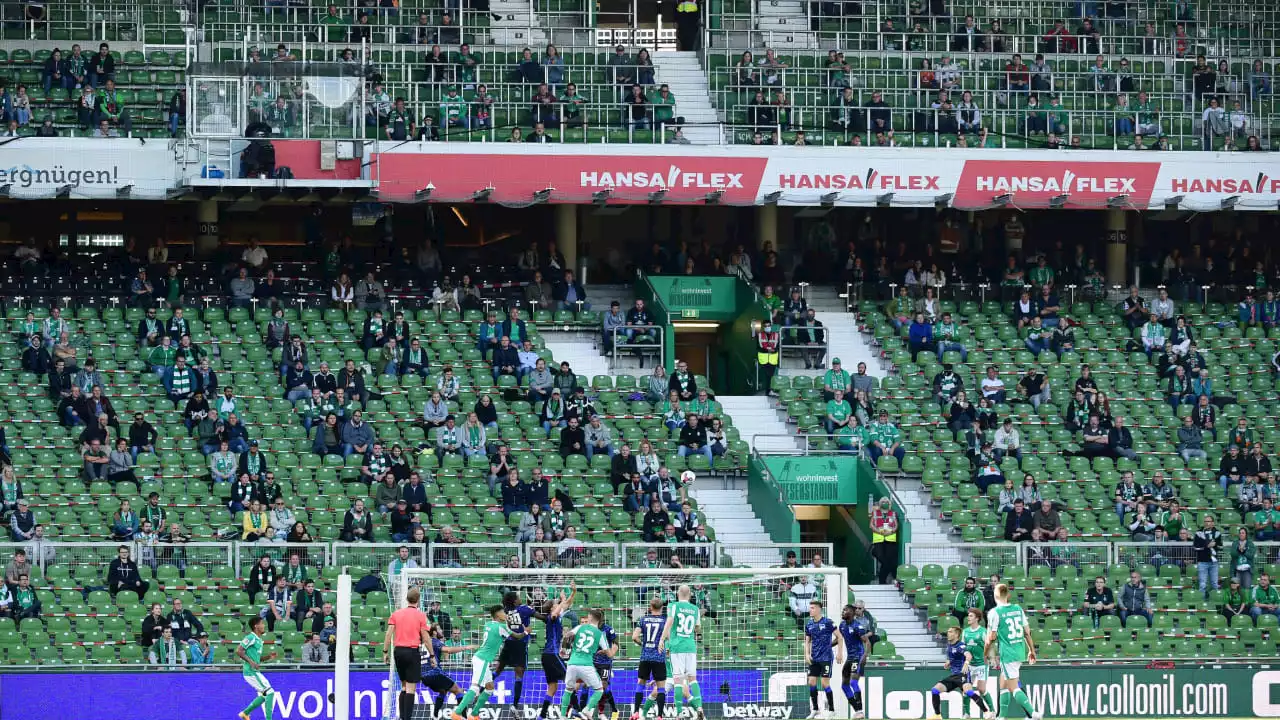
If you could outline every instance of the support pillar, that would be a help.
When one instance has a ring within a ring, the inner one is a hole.
[[[1118,209],[1107,209],[1105,223],[1107,248],[1106,253],[1106,270],[1107,284],[1111,286],[1128,284],[1126,277],[1127,253],[1128,239],[1127,222],[1128,216],[1125,211]]]
[[[768,245],[774,250],[778,250],[778,206],[773,204],[766,204],[756,207],[756,250],[762,250]]]
[[[198,230],[195,242],[195,253],[197,257],[210,257],[216,253],[220,241],[219,222],[219,210],[217,200],[203,200],[198,204],[197,213]]]
[[[555,205],[556,244],[559,251],[564,257],[567,267],[577,271],[578,247],[578,227],[577,206],[568,203]],[[585,284],[588,281],[580,276],[579,281]]]

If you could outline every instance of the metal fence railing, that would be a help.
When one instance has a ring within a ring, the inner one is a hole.
[[[625,324],[611,329],[611,367],[618,367],[619,356],[634,355],[642,361],[647,356],[653,356],[656,363],[661,363],[665,353],[665,335],[661,327],[652,325],[645,326]]]
[[[1191,542],[1078,542],[1029,542],[951,543],[943,544],[907,543],[903,562],[917,566],[938,565],[946,569],[955,564],[966,565],[972,575],[982,575],[988,571],[999,572],[1004,568],[1016,566],[1028,569],[1037,566],[1059,567],[1068,565],[1080,569],[1085,566],[1102,567],[1126,566],[1132,569],[1141,569],[1147,566],[1158,568],[1171,563],[1184,568],[1196,565],[1196,554]],[[1257,551],[1254,577],[1261,573],[1261,568],[1280,564],[1280,542],[1255,542]],[[1228,551],[1220,553],[1220,572],[1230,574]]]

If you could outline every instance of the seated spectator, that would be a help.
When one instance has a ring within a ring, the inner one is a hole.
[[[463,457],[468,459],[474,456],[486,457],[487,453],[487,438],[485,426],[479,422],[477,413],[471,411],[459,432]]]
[[[142,579],[135,561],[131,559],[129,546],[121,545],[118,549],[116,558],[109,564],[106,582],[108,591],[114,597],[121,589],[136,592],[140,603],[150,587],[150,583]]]
[[[136,464],[136,455],[130,452],[127,445],[127,441],[123,438],[118,438],[115,447],[108,455],[108,461],[106,465],[106,480],[113,484],[124,482],[129,482],[138,487],[139,482],[134,472]],[[86,468],[92,474],[97,468],[96,464],[93,469]],[[86,454],[86,462],[90,461]]]
[[[936,352],[936,347],[933,337],[933,326],[927,322],[923,313],[916,313],[909,327],[908,336],[908,348],[914,361],[920,352]]]
[[[363,454],[367,453],[376,439],[373,428],[364,422],[362,410],[354,410],[351,419],[341,430],[342,454],[344,458],[354,453]]]
[[[1015,386],[1019,397],[1022,401],[1030,403],[1037,411],[1041,404],[1051,400],[1049,382],[1043,373],[1038,372],[1035,367],[1028,367],[1026,374]]]
[[[890,422],[887,411],[881,409],[878,421],[871,424],[868,429],[868,454],[873,463],[877,463],[881,456],[886,454],[894,456],[900,464],[905,457],[905,449],[902,445],[901,431],[896,424]]]
[[[215,483],[226,482],[231,482],[236,476],[238,468],[238,456],[231,451],[227,440],[223,437],[218,444],[218,450],[209,454],[209,463],[211,480]]]
[[[497,346],[492,352],[492,375],[495,383],[500,376],[507,375],[519,378],[520,361],[518,349],[511,344],[511,339],[507,336],[503,335]]]
[[[462,455],[462,442],[460,429],[456,427],[454,415],[448,415],[444,425],[437,430],[436,441],[436,453],[442,467],[446,455]]]
[[[213,666],[216,662],[216,648],[210,644],[210,639],[208,633],[203,631],[198,634],[196,641],[188,645],[190,656],[189,665],[196,666]]]
[[[242,514],[242,542],[255,542],[266,539],[271,539],[271,532],[267,513],[263,511],[263,505],[256,499],[252,499],[248,507]]]
[[[1251,606],[1250,613],[1256,625],[1259,617],[1265,614],[1280,618],[1280,590],[1271,584],[1271,579],[1268,574],[1264,573],[1259,576],[1258,584],[1253,586],[1249,595]]]
[[[1114,457],[1124,458],[1130,460],[1137,460],[1137,455],[1133,448],[1133,438],[1131,433],[1124,425],[1124,417],[1116,416],[1113,421],[1113,426],[1108,432],[1108,442],[1109,448]]]
[[[1107,585],[1104,577],[1098,576],[1087,590],[1083,609],[1089,613],[1092,619],[1094,628],[1099,628],[1099,617],[1116,615],[1116,599],[1113,592]]]
[[[1218,472],[1219,483],[1224,490],[1228,490],[1230,486],[1243,483],[1245,476],[1245,468],[1246,458],[1242,456],[1238,445],[1232,444],[1221,458]]]
[[[601,423],[600,417],[593,413],[584,429],[586,457],[590,460],[594,455],[601,454],[608,456],[613,456],[611,429]]]
[[[657,542],[661,534],[665,532],[665,528],[671,522],[668,513],[659,500],[655,499],[650,502],[649,511],[645,513],[642,522],[642,534],[645,542]]]
[[[1054,506],[1050,500],[1043,500],[1038,510],[1034,513],[1033,526],[1031,533],[1031,540],[1038,542],[1054,540],[1058,534],[1059,529],[1063,527],[1059,511]]]
[[[344,515],[343,523],[340,538],[343,542],[373,542],[373,537],[372,515],[366,511],[363,499],[356,499],[352,507]]]
[[[567,426],[560,431],[559,451],[562,458],[566,458],[570,455],[585,455],[587,451],[586,446],[586,437],[584,429],[579,426],[579,420],[575,417],[568,419]]]

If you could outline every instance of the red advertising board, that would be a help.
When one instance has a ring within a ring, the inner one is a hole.
[[[551,202],[588,202],[594,192],[612,188],[611,202],[645,202],[654,191],[667,190],[666,199],[677,201],[701,200],[714,191],[722,191],[725,204],[754,204],[767,161],[765,157],[696,157],[673,155],[644,156],[626,155],[581,155],[439,154],[383,153],[376,157],[380,199],[389,200],[411,199],[416,192],[432,186],[431,200],[470,200],[475,192],[492,187],[491,202],[530,202],[536,192],[551,188]]]
[[[1068,156],[1061,161],[1039,161],[966,159],[953,203],[959,207],[979,207],[990,204],[995,197],[1007,194],[1012,195],[1011,204],[1043,207],[1054,197],[1067,195],[1066,207],[1100,207],[1110,198],[1127,194],[1129,204],[1144,208],[1151,198],[1161,166],[1159,162],[1103,162],[1071,161]]]

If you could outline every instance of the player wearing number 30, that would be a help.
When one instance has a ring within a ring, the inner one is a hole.
[[[830,684],[833,662],[833,637],[836,650],[833,664],[840,664],[844,662],[845,646],[843,635],[837,631],[835,623],[824,615],[822,601],[812,600],[809,607],[810,612],[809,619],[805,626],[805,654],[808,671],[807,679],[812,710],[809,718],[829,717],[834,715],[834,696]],[[819,680],[825,694],[829,713],[823,715],[820,711],[818,688]]]
[[[601,628],[604,622],[603,611],[593,608],[589,613],[586,622],[566,631],[566,639],[570,642],[571,652],[566,673],[565,686],[561,703],[561,716],[568,719],[572,695],[576,690],[576,683],[581,682],[587,687],[590,694],[581,717],[590,720],[602,696],[603,684],[595,665],[596,652],[601,652],[612,658],[617,648],[616,643],[611,645]]]
[[[698,720],[705,720],[702,705],[702,699],[696,676],[697,636],[700,629],[700,613],[698,607],[690,602],[693,590],[686,584],[677,589],[677,601],[669,605],[668,612],[668,621],[665,625],[659,647],[659,653],[667,649],[671,654],[672,674],[679,687],[675,695],[676,715],[682,714],[685,702],[690,702],[695,710]]]
[[[476,720],[494,688],[492,668],[503,646],[504,641],[510,634],[507,624],[507,616],[502,605],[489,608],[490,620],[484,625],[480,647],[472,658],[472,676],[469,688],[451,716],[453,720],[463,720],[466,712],[470,709],[472,720]]]
[[[1014,703],[1032,720],[1041,720],[1043,714],[1033,709],[1029,699],[1019,685],[1020,670],[1022,663],[1034,664],[1036,660],[1035,649],[1031,636],[1031,631],[1024,612],[1020,606],[1009,603],[1011,592],[1009,586],[1003,583],[996,586],[994,593],[997,606],[989,611],[987,617],[986,653],[990,659],[993,655],[1000,665],[999,693],[997,707],[992,709],[998,716],[1003,709],[1006,717],[1011,717],[1009,711]]]

